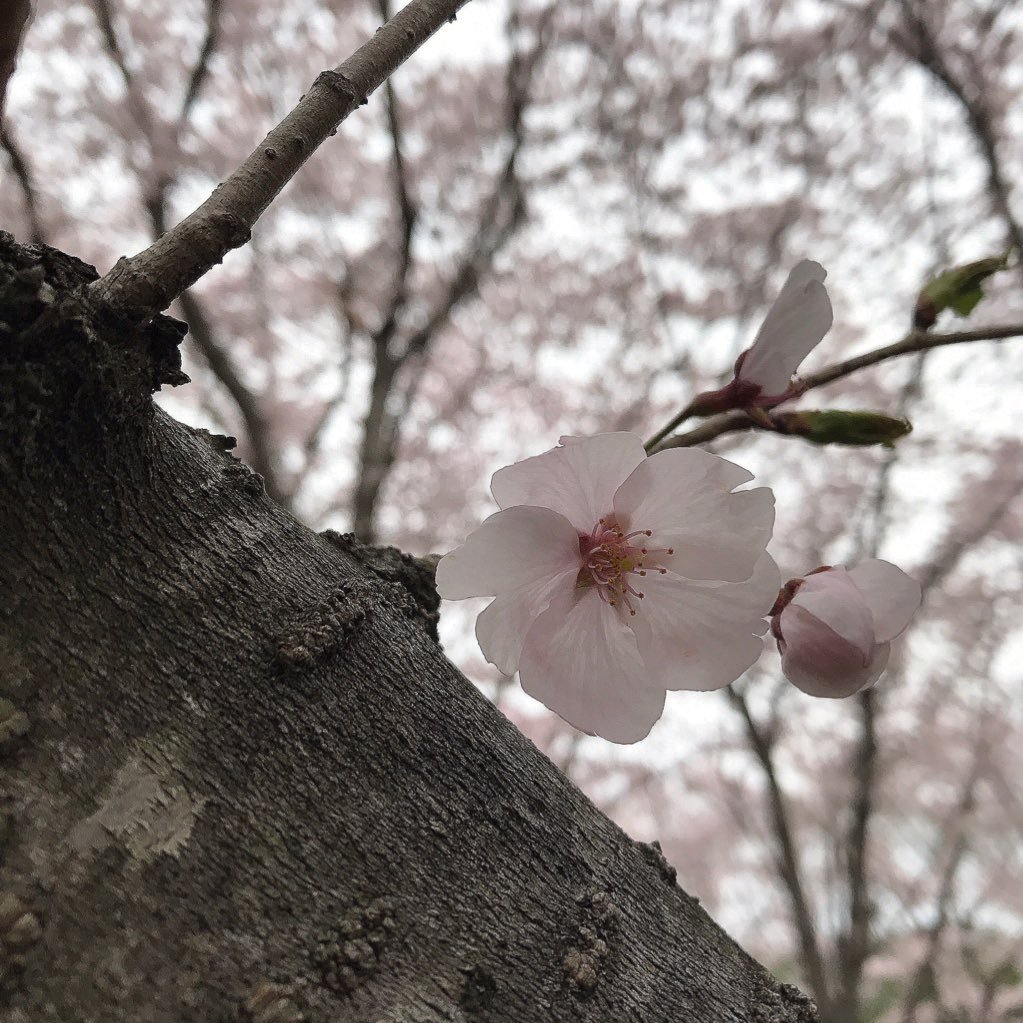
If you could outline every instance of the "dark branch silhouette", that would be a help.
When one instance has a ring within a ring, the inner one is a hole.
[[[3,111],[8,83],[15,69],[18,52],[23,34],[27,25],[31,9],[29,0],[6,0],[0,12],[0,116]]]

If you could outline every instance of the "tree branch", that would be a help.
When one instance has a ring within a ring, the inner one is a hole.
[[[220,22],[223,0],[207,0],[207,29],[197,60],[192,70],[179,114],[179,125],[183,125],[187,122],[193,106],[209,73],[209,64],[219,42]]]
[[[950,345],[983,341],[1005,340],[1023,336],[1023,323],[1003,326],[938,334],[913,331],[897,342],[835,364],[804,378],[801,394],[850,375],[859,370],[904,355]],[[649,447],[650,452],[678,447],[694,446],[704,444],[725,434],[759,429],[763,429],[743,412],[730,412],[710,419],[689,431]]]
[[[30,236],[33,243],[43,242],[45,238],[39,213],[38,204],[29,167],[22,154],[6,123],[0,120],[0,146],[7,152],[11,167],[24,195],[24,206],[29,225]]]
[[[29,0],[6,0],[0,15],[0,115],[3,111],[7,85],[15,69],[20,42],[28,21],[31,9]]]
[[[950,828],[955,836],[951,851],[941,874],[936,900],[934,921],[928,930],[925,949],[910,978],[902,1013],[902,1023],[914,1023],[917,1009],[927,996],[928,989],[936,978],[936,970],[941,941],[948,924],[949,910],[960,866],[968,848],[966,823],[974,808],[976,791],[980,773],[982,744],[978,742],[974,749],[974,755],[970,772],[964,783],[950,822]],[[941,841],[937,852],[943,850],[945,841]]]
[[[258,398],[244,383],[228,353],[216,341],[214,328],[199,299],[186,289],[178,297],[193,340],[212,372],[233,400],[244,424],[246,453],[252,466],[263,478],[267,493],[286,508],[290,506],[290,496],[281,485],[279,467],[271,429]],[[152,116],[137,84],[115,30],[109,0],[92,0],[108,54],[117,66],[125,85],[128,107],[137,128],[149,146],[152,158],[154,144]],[[208,0],[207,33],[190,76],[175,132],[181,132],[208,71],[208,64],[215,50],[219,36],[219,17],[222,0]],[[143,184],[143,202],[157,240],[167,233],[167,202],[169,181],[158,175],[155,180]]]
[[[923,572],[918,573],[918,579],[925,599],[927,593],[952,573],[966,554],[989,535],[1013,502],[1023,491],[1023,476],[1021,476],[997,503],[993,505],[985,517],[967,537],[952,536]]]
[[[257,219],[320,144],[337,130],[338,125],[446,22],[452,20],[468,0],[413,0],[340,66],[321,73],[301,101],[202,205],[141,253],[122,260],[90,288],[94,298],[118,316],[141,322],[162,310],[232,250],[246,243]]]
[[[744,696],[731,685],[723,691],[729,701],[741,716],[755,757],[761,767],[768,790],[771,820],[777,845],[777,860],[778,870],[788,895],[808,984],[824,1018],[828,1017],[829,996],[826,971],[809,903],[802,885],[800,864],[783,791],[777,776],[770,739],[758,728]]]
[[[554,10],[552,6],[543,13],[534,47],[525,56],[513,55],[508,72],[508,132],[512,140],[508,155],[481,210],[473,240],[440,299],[422,325],[409,336],[400,354],[392,354],[391,342],[397,329],[396,319],[389,315],[373,337],[375,363],[370,405],[365,421],[358,482],[352,504],[355,533],[366,543],[375,539],[375,512],[382,486],[395,461],[402,424],[412,403],[421,377],[421,365],[436,335],[460,304],[477,292],[480,279],[523,220],[525,212],[516,165],[524,141],[522,127],[532,76],[547,45],[547,30]],[[388,413],[387,405],[400,374],[405,377],[404,391],[398,408]],[[396,178],[402,203],[400,165],[396,158]],[[395,136],[391,121],[396,153],[400,152],[399,137]],[[404,301],[404,293],[396,289],[395,298]],[[392,312],[397,315],[397,308],[392,302]],[[412,226],[405,218],[406,230]],[[399,289],[405,280],[399,277]]]
[[[107,51],[117,67],[124,82],[129,107],[136,123],[151,144],[153,131],[152,118],[147,104],[139,89],[133,74],[130,69],[126,55],[117,38],[113,23],[113,14],[108,0],[93,0],[93,5]]]
[[[389,78],[385,84],[386,111],[392,143],[393,180],[396,202],[401,224],[398,264],[395,273],[394,288],[387,312],[379,328],[373,333],[374,345],[387,347],[397,328],[398,318],[407,300],[409,276],[412,264],[412,243],[419,212],[411,199],[404,153],[404,133],[398,101],[392,82]],[[390,16],[390,6],[388,0],[378,0],[378,9],[382,20],[386,22]]]
[[[853,766],[855,786],[852,818],[847,836],[849,917],[848,928],[842,939],[839,960],[838,1011],[837,1018],[851,1021],[859,1018],[862,972],[870,950],[869,937],[871,907],[869,895],[868,848],[869,825],[872,812],[878,753],[876,729],[876,690],[869,689],[860,694],[861,729]]]
[[[963,109],[970,131],[979,150],[987,171],[987,191],[992,204],[1004,221],[1008,244],[1023,254],[1023,228],[1013,214],[1009,200],[1009,188],[998,152],[990,114],[979,88],[971,96],[969,87],[953,72],[945,55],[939,47],[932,30],[915,3],[901,5],[908,25],[913,34],[912,38],[907,38],[897,31],[889,32],[889,38],[895,47],[939,82]]]

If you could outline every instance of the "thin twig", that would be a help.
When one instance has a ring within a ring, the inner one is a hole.
[[[849,919],[839,959],[839,980],[836,1001],[840,1005],[838,1017],[852,1020],[859,1018],[861,984],[864,965],[870,953],[869,929],[872,912],[869,889],[868,851],[869,827],[873,811],[878,754],[877,737],[877,690],[869,689],[859,695],[861,726],[853,767],[855,785],[851,820],[846,839]]]
[[[0,121],[0,146],[7,152],[13,173],[21,188],[24,198],[24,209],[28,220],[31,242],[36,243],[44,242],[45,238],[39,213],[37,197],[28,165],[6,123]]]
[[[112,312],[128,320],[142,321],[167,308],[177,296],[219,262],[231,250],[247,243],[254,223],[320,144],[337,131],[338,125],[365,101],[372,92],[446,22],[451,21],[468,0],[413,0],[350,57],[334,69],[322,72],[299,103],[198,209],[136,256],[120,259],[113,269],[90,287],[94,299]]]
[[[899,341],[838,363],[803,378],[802,392],[809,391],[850,375],[860,370],[900,356],[955,344],[1005,340],[1023,336],[1023,323],[1002,326],[938,334],[912,331]],[[706,443],[728,433],[742,432],[762,428],[743,412],[730,412],[712,418],[691,430],[663,441],[649,451],[692,446]]]
[[[244,442],[251,465],[263,478],[267,493],[286,508],[290,505],[291,497],[281,485],[278,457],[273,440],[271,427],[258,396],[245,384],[229,352],[217,342],[213,325],[198,297],[186,289],[178,296],[183,314],[189,325],[190,335],[214,375],[234,402],[245,428]],[[154,142],[153,118],[130,67],[129,59],[117,36],[109,0],[93,0],[93,5],[108,54],[116,65],[124,82],[128,107],[138,131],[153,152]],[[175,130],[177,136],[182,132],[205,79],[219,39],[219,18],[222,0],[208,0],[206,34],[188,83]],[[161,177],[151,182],[144,195],[144,203],[157,240],[167,232],[167,210],[170,181]]]
[[[123,79],[129,108],[136,124],[150,142],[153,134],[153,120],[148,106],[137,84],[126,55],[118,39],[113,23],[113,13],[107,0],[93,0],[94,8],[107,51],[117,67]]]
[[[394,276],[394,286],[389,306],[380,326],[374,332],[372,340],[377,348],[387,348],[398,326],[398,319],[407,301],[409,278],[412,266],[412,245],[419,214],[418,209],[411,197],[404,151],[404,130],[398,100],[392,82],[389,78],[385,84],[386,113],[392,145],[393,183],[401,225],[401,238],[399,248],[398,263]],[[378,0],[378,8],[381,19],[385,22],[391,17],[389,0]]]
[[[549,26],[555,7],[546,10],[538,27],[536,43],[526,55],[513,54],[508,70],[508,133],[512,141],[504,163],[483,205],[471,242],[444,291],[421,327],[412,332],[398,352],[392,350],[397,324],[385,319],[388,330],[382,341],[380,330],[374,334],[374,375],[361,448],[359,478],[352,504],[355,533],[366,543],[375,539],[374,513],[384,483],[395,461],[403,422],[413,402],[433,340],[461,304],[477,293],[480,280],[493,264],[493,260],[524,220],[525,212],[516,165],[524,142],[523,121],[532,77],[547,46]],[[395,389],[403,388],[395,411],[387,412]]]
[[[924,952],[910,978],[902,1013],[902,1023],[915,1023],[917,1007],[927,998],[929,982],[933,983],[937,973],[936,967],[942,940],[949,921],[949,911],[959,870],[968,847],[966,823],[974,808],[976,790],[980,777],[983,749],[982,741],[974,746],[971,769],[964,783],[948,829],[943,831],[936,853],[943,851],[950,830],[955,837],[944,869],[941,873],[936,899],[935,918],[928,930]]]
[[[826,1017],[829,998],[826,971],[811,908],[802,884],[800,860],[789,816],[788,808],[775,766],[771,742],[755,721],[744,697],[733,685],[724,690],[726,697],[742,718],[754,754],[761,767],[768,790],[772,828],[777,845],[777,857],[778,869],[787,892],[809,987],[822,1012]]]
[[[3,110],[7,85],[14,71],[20,43],[26,27],[31,9],[29,0],[6,0],[0,12],[0,115]]]
[[[193,106],[209,73],[209,65],[219,43],[220,27],[220,18],[223,0],[207,0],[207,28],[196,63],[193,67],[183,99],[178,119],[179,127],[187,123]]]
[[[932,75],[961,106],[974,141],[979,149],[987,171],[987,191],[993,206],[1004,222],[1008,243],[1023,254],[1023,228],[1012,212],[1009,200],[1010,190],[997,147],[995,131],[992,125],[990,112],[984,101],[982,89],[971,88],[954,73],[944,53],[938,45],[934,33],[917,3],[906,3],[902,7],[910,33],[909,37],[897,31],[890,31],[888,37],[892,44],[908,58]]]

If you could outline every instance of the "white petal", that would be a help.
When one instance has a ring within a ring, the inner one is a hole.
[[[816,262],[803,260],[792,269],[777,299],[769,311],[740,369],[739,378],[758,385],[766,395],[780,394],[788,388],[791,378],[803,360],[822,339],[832,325],[833,315],[831,303],[823,283],[827,272]]]
[[[875,645],[874,621],[865,598],[844,568],[837,567],[807,576],[796,592],[789,606],[800,606],[835,633],[851,644],[859,651],[863,664],[868,660]],[[781,621],[782,633],[786,643],[791,641],[785,630],[785,614],[783,610]]]
[[[740,466],[700,449],[670,449],[653,455],[637,467],[615,494],[614,508],[619,524],[628,529],[650,529],[653,535],[644,544],[654,549],[672,548],[675,554],[658,559],[658,564],[690,579],[747,580],[771,537],[774,519],[774,495],[766,487],[732,494],[732,489],[753,476]]]
[[[589,533],[599,518],[611,512],[613,494],[645,456],[641,439],[632,433],[609,433],[583,439],[570,438],[570,443],[499,470],[492,478],[491,488],[498,505],[503,508],[519,505],[533,505],[552,509],[563,515],[582,532]]]
[[[519,656],[527,633],[532,624],[549,605],[555,592],[571,593],[575,588],[578,569],[574,566],[566,572],[542,583],[533,583],[511,593],[498,596],[477,618],[475,630],[480,647],[486,659],[504,673],[510,675],[517,670]]]
[[[780,586],[780,574],[772,558],[765,553],[756,565],[752,578],[741,583],[692,581],[670,574],[653,574],[643,578],[638,586],[646,594],[642,600],[633,600],[637,613],[627,621],[636,634],[639,648],[653,680],[671,690],[710,690],[720,688],[734,681],[758,659],[763,648],[762,635],[768,626],[764,619],[776,597]]]
[[[524,690],[577,728],[617,743],[632,743],[644,738],[663,711],[665,691],[650,680],[632,632],[592,588],[558,595],[529,630],[519,661],[520,680]]]
[[[889,644],[882,643],[873,648],[865,659],[862,650],[830,629],[804,608],[791,604],[782,612],[780,624],[785,640],[779,644],[782,654],[782,671],[797,688],[809,695],[824,698],[846,698],[872,685],[882,673],[888,660]]]
[[[919,608],[922,600],[922,591],[919,583],[893,564],[879,559],[869,559],[849,570],[848,574],[862,593],[873,617],[875,637],[878,641],[888,641],[895,638],[907,628],[913,616]]]
[[[573,568],[577,571],[581,566],[578,532],[566,518],[546,508],[516,507],[500,511],[486,519],[462,545],[443,557],[437,565],[436,579],[438,594],[448,599],[495,595],[512,592],[524,586],[549,580]]]

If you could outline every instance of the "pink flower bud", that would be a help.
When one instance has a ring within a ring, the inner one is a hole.
[[[785,585],[772,612],[772,627],[782,658],[782,669],[787,678],[802,691],[815,697],[846,698],[872,685],[880,677],[888,661],[890,642],[904,631],[921,603],[922,593],[919,584],[891,563],[873,558],[847,571],[844,567],[824,567]]]
[[[751,347],[740,354],[735,366],[735,376],[724,388],[699,395],[693,402],[694,414],[706,415],[734,408],[764,408],[773,406],[800,393],[791,379],[803,360],[823,338],[832,325],[833,315],[830,300],[823,283],[827,273],[819,263],[803,259],[791,271],[755,338]]]

